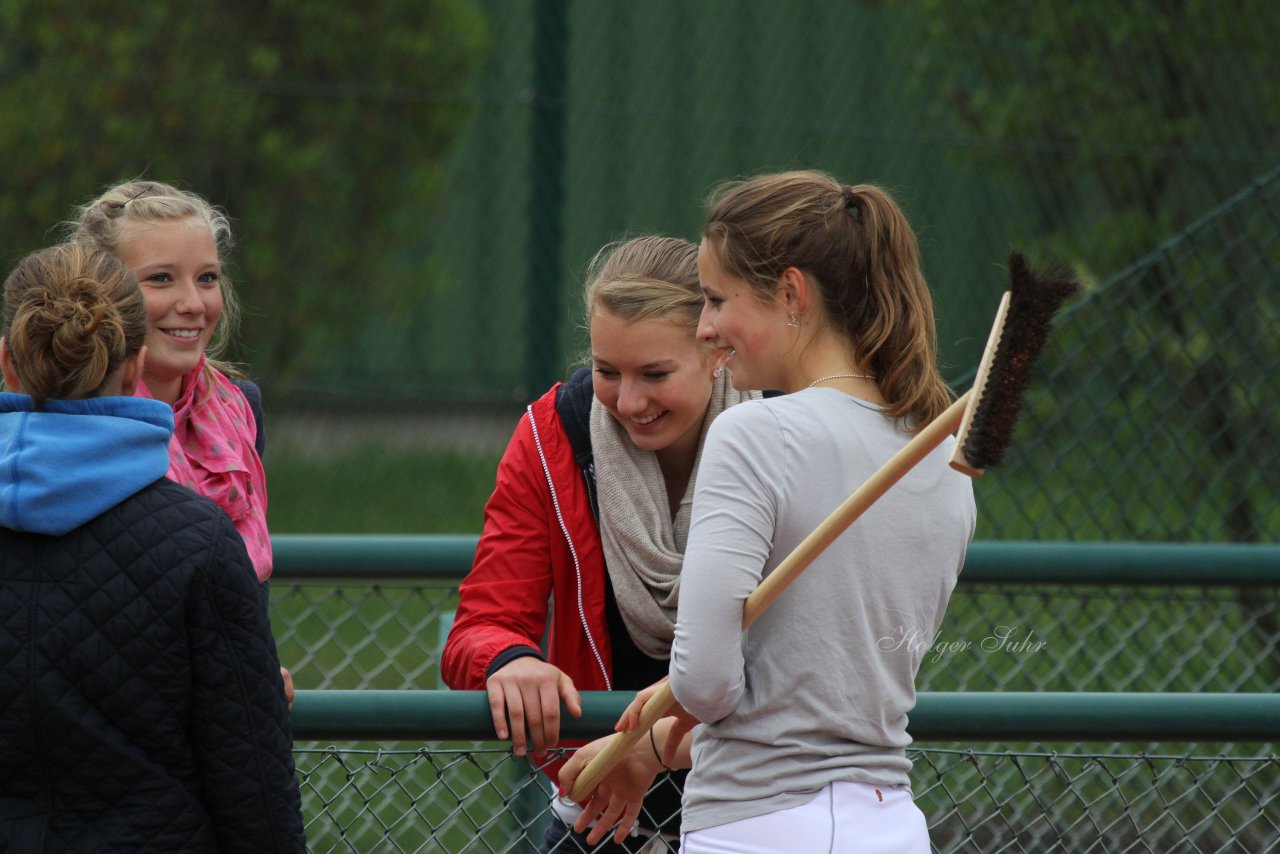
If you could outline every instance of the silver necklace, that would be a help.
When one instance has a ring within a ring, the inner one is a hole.
[[[854,379],[868,379],[875,380],[876,376],[869,374],[860,374],[845,373],[830,375],[818,378],[811,382],[807,387],[811,388],[820,383],[835,379],[849,378]]]

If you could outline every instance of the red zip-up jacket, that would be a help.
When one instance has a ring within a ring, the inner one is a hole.
[[[472,690],[485,689],[488,676],[514,658],[531,654],[547,660],[569,676],[579,691],[614,689],[613,656],[606,599],[610,595],[602,546],[593,506],[594,480],[588,422],[593,395],[590,369],[583,369],[527,407],[499,464],[495,489],[486,506],[484,525],[470,573],[460,586],[460,601],[442,657],[441,672],[450,688]],[[640,825],[651,830],[655,816],[666,833],[677,833],[679,804],[685,772],[676,773],[671,783],[647,794]],[[623,685],[648,684],[658,676],[638,671],[618,676]],[[556,783],[563,760],[543,764],[542,772]],[[547,633],[547,656],[538,649]],[[584,743],[560,741],[563,748]],[[620,651],[620,661],[628,661],[626,651]]]
[[[527,407],[499,464],[494,491],[486,505],[484,525],[470,573],[460,586],[460,602],[442,655],[441,670],[444,681],[453,689],[484,690],[487,677],[496,669],[519,655],[539,654],[551,611],[546,659],[569,676],[578,690],[605,690],[611,688],[611,649],[605,614],[606,580],[602,547],[585,479],[556,408],[558,384]]]

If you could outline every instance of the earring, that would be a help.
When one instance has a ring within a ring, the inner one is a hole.
[[[795,314],[790,314],[789,319],[788,326],[792,328],[799,328],[798,320],[798,316]]]
[[[713,379],[719,379],[722,374],[722,367],[718,367],[713,370]]]

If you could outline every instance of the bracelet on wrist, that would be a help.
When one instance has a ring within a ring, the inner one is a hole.
[[[655,756],[662,768],[668,772],[672,772],[675,770],[664,763],[661,755],[656,744],[656,739],[654,729],[651,727],[649,731],[651,745]]]

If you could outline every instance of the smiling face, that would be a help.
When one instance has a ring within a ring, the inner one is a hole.
[[[789,329],[787,309],[780,301],[762,302],[756,290],[746,281],[725,271],[715,251],[704,240],[699,248],[698,259],[699,279],[706,300],[700,317],[697,336],[705,344],[733,352],[728,364],[732,371],[734,389],[789,389],[781,373],[785,365],[782,349],[789,340],[784,332]]]
[[[156,398],[173,404],[179,395],[182,378],[194,370],[211,339],[223,309],[223,300],[219,283],[221,269],[214,236],[202,220],[191,218],[129,227],[120,246],[120,258],[138,278],[146,304],[149,324],[146,342],[148,351],[143,378]]]
[[[695,450],[707,410],[712,388],[712,355],[698,343],[686,325],[663,317],[626,321],[599,307],[590,319],[594,395],[622,426],[638,449],[656,451]]]

